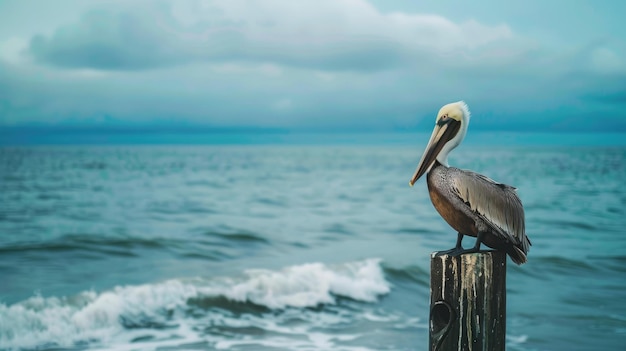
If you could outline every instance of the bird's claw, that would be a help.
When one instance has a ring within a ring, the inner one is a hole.
[[[462,248],[464,247],[455,247],[453,248],[448,250],[440,251],[435,254],[436,257],[447,255],[454,257],[461,256],[459,255],[470,253],[475,253],[480,251],[478,248],[474,247],[467,249]]]
[[[453,248],[448,250],[440,251],[435,254],[436,257],[446,255],[454,256],[458,256],[460,252],[464,250],[462,247],[455,247]]]

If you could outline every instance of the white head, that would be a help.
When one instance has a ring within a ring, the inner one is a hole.
[[[412,186],[424,173],[428,172],[436,160],[444,166],[448,166],[448,155],[450,151],[460,144],[466,135],[470,117],[470,113],[467,104],[463,101],[453,102],[442,107],[436,117],[436,124],[425,151],[415,173],[409,182]]]

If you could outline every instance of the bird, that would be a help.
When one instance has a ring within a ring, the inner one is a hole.
[[[444,105],[438,112],[434,129],[415,172],[408,183],[411,187],[426,173],[429,196],[434,207],[443,219],[458,233],[456,246],[449,250],[437,252],[437,256],[445,254],[455,256],[467,253],[479,252],[482,244],[499,251],[505,251],[515,264],[520,265],[527,262],[527,257],[531,242],[525,232],[525,215],[523,206],[515,187],[497,182],[486,176],[472,171],[451,167],[448,163],[448,156],[453,149],[460,145],[467,133],[470,117],[469,108],[463,100]],[[462,241],[465,235],[476,237],[475,245],[467,249],[463,248]]]

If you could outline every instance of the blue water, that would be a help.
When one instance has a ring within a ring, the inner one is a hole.
[[[410,145],[251,145],[17,146],[0,148],[0,349],[99,349],[360,350],[426,350],[428,342],[429,253],[452,247],[457,236],[437,214],[429,200],[424,179],[410,189],[407,184],[426,141]],[[533,243],[527,264],[518,267],[508,260],[507,338],[508,350],[562,350],[621,349],[626,339],[626,188],[626,146],[598,146],[564,147],[550,144],[510,146],[493,141],[487,147],[469,143],[451,153],[451,164],[476,171],[517,187],[526,209],[527,232]]]

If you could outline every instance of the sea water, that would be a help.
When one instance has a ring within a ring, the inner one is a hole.
[[[442,220],[431,205],[423,178],[412,189],[407,185],[425,145],[408,145],[257,145],[7,146],[0,148],[0,349],[79,350],[426,350],[428,345],[429,253],[453,247],[457,234]],[[508,260],[507,343],[508,350],[621,350],[626,339],[626,147],[617,146],[512,145],[502,142],[487,146],[465,145],[452,153],[449,161],[457,167],[475,170],[501,182],[516,186],[526,210],[526,231],[532,242],[527,265],[517,266]],[[464,246],[472,246],[472,238],[465,238]]]

